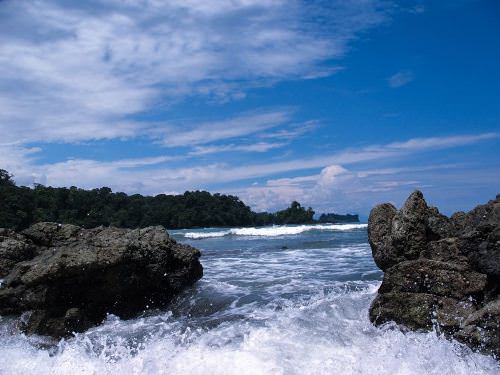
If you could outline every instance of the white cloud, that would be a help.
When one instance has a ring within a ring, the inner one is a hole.
[[[262,186],[253,186],[243,189],[237,190],[237,194],[254,206],[262,210],[273,210],[280,209],[288,205],[291,201],[296,200],[301,202],[306,205],[311,205],[317,208],[324,208],[327,201],[329,205],[337,206],[345,197],[344,188],[352,189],[354,185],[355,175],[350,171],[340,165],[328,165],[321,170],[318,174],[289,178],[275,179],[268,180],[266,184]]]
[[[273,0],[164,1],[146,0],[70,2],[55,0],[0,2],[0,130],[8,141],[22,142],[45,141],[71,142],[92,139],[129,138],[144,134],[147,128],[159,126],[130,120],[130,115],[161,108],[165,110],[170,105],[191,95],[201,95],[218,100],[230,100],[244,97],[248,88],[270,84],[285,79],[308,78],[333,74],[336,70],[330,60],[344,56],[350,41],[363,31],[384,21],[388,9],[374,0],[347,2],[340,1],[320,2]],[[324,22],[312,22],[319,14]]]
[[[113,189],[132,193],[155,194],[167,191],[180,191],[196,189],[210,189],[214,186],[221,186],[230,182],[238,182],[246,184],[248,180],[289,172],[300,175],[292,178],[271,179],[265,186],[254,186],[238,190],[244,199],[258,207],[263,207],[267,194],[272,194],[274,198],[266,201],[273,205],[283,201],[289,201],[292,196],[307,203],[323,199],[337,203],[345,194],[345,190],[361,193],[369,187],[383,191],[391,190],[391,185],[386,181],[420,181],[414,178],[395,179],[391,177],[397,174],[423,172],[427,173],[436,169],[449,169],[454,166],[448,164],[422,168],[413,170],[397,168],[374,169],[354,171],[356,166],[367,161],[401,162],[407,156],[438,148],[448,148],[492,139],[493,135],[484,134],[480,135],[458,136],[412,140],[384,145],[373,145],[358,149],[343,150],[332,154],[314,158],[238,166],[224,163],[179,167],[167,164],[177,159],[169,156],[161,156],[149,158],[128,159],[104,162],[94,160],[74,159],[52,164],[36,165],[34,158],[38,149],[26,149],[13,145],[0,147],[1,165],[16,176],[16,181],[23,183],[35,182],[57,186],[68,186],[75,185],[87,188],[109,186]],[[319,174],[300,176],[305,170],[322,169]],[[386,185],[378,185],[367,181],[384,181]],[[140,168],[149,164],[148,170]]]
[[[319,212],[358,212],[367,213],[372,206],[383,201],[401,202],[413,189],[423,189],[433,191],[435,195],[442,195],[443,200],[449,199],[444,192],[451,191],[455,197],[458,193],[454,189],[462,190],[469,186],[479,190],[487,186],[494,187],[500,183],[498,168],[492,170],[486,166],[479,168],[464,164],[438,164],[430,165],[364,169],[358,170],[357,165],[369,160],[387,163],[401,163],[405,157],[433,150],[444,149],[470,144],[497,138],[499,134],[488,133],[476,135],[424,138],[413,139],[403,142],[369,146],[362,149],[344,151],[319,159],[295,161],[295,174],[314,165],[322,168],[318,174],[268,180],[264,185],[256,185],[228,191],[237,194],[244,200],[260,210],[270,210],[281,209],[294,200],[313,206]],[[276,165],[267,165],[262,171],[268,168],[277,173]],[[331,162],[338,164],[327,165]]]
[[[337,182],[339,176],[343,175],[348,171],[340,165],[331,165],[324,168],[321,172],[317,179],[317,184],[320,188],[325,189],[329,188]]]
[[[163,138],[161,142],[164,146],[171,147],[200,145],[222,140],[245,136],[259,132],[285,124],[290,120],[291,115],[291,111],[271,111],[244,115],[225,120],[219,121],[190,124],[188,129],[180,126],[170,126],[168,130],[163,130],[155,132],[155,136]]]
[[[494,139],[500,137],[500,133],[484,133],[482,134],[462,135],[458,136],[438,137],[416,138],[403,142],[397,142],[389,144],[387,147],[391,149],[411,151],[409,150],[435,149],[459,146],[478,142],[480,141]]]
[[[401,71],[397,73],[388,78],[388,85],[392,88],[398,88],[408,84],[412,81],[414,80],[414,74],[410,71]]]
[[[37,168],[35,165],[37,160],[37,157],[41,150],[39,147],[24,147],[18,144],[0,144],[0,168],[15,174],[15,179],[17,183],[24,184],[31,184],[34,179],[33,174]]]
[[[260,134],[259,133],[259,137],[266,139],[271,139],[288,140],[286,141],[292,140],[314,130],[318,127],[318,121],[311,120],[300,124],[293,125],[286,129],[282,129],[274,132],[268,132]]]
[[[240,145],[232,144],[223,145],[207,146],[198,146],[194,148],[195,149],[188,154],[190,155],[197,156],[217,153],[230,152],[266,152],[270,150],[280,148],[286,145],[286,143],[279,143],[260,142],[252,144],[238,144]]]
[[[335,165],[324,167],[319,174],[289,178],[268,180],[266,184],[249,186],[244,188],[227,190],[227,192],[235,194],[260,211],[282,209],[290,204],[294,200],[300,201],[304,206],[312,206],[318,213],[327,212],[367,214],[375,204],[389,201],[398,205],[402,203],[413,189],[423,189],[426,193],[432,193],[431,197],[441,195],[440,201],[444,202],[452,196],[456,198],[462,194],[464,189],[485,190],[483,186],[494,186],[500,182],[498,169],[485,167],[486,171],[468,165],[427,165],[416,167],[407,167],[391,168],[380,170],[366,170],[360,172]],[[324,178],[324,176],[330,176],[333,170],[333,178]],[[454,202],[454,209],[458,202]],[[448,209],[448,213],[453,212]]]
[[[279,173],[307,170],[321,168],[332,164],[339,165],[349,165],[363,162],[387,159],[399,159],[406,155],[410,155],[415,153],[444,148],[455,147],[474,143],[499,137],[499,133],[484,133],[486,134],[457,136],[422,138],[417,138],[402,142],[391,143],[384,145],[370,145],[362,148],[354,149],[346,149],[335,153],[317,157],[296,159],[279,162],[260,164],[253,164],[247,165],[243,168],[237,167],[227,167],[221,168],[218,172],[218,176],[221,180],[228,181],[234,181],[259,177],[267,176]]]

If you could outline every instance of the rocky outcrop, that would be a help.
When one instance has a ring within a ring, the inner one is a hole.
[[[193,247],[179,244],[170,238],[163,227],[153,227],[131,230],[108,227],[85,229],[72,225],[62,225],[54,223],[38,223],[20,233],[0,228],[0,278],[4,278],[0,291],[0,315],[21,315],[20,321],[24,332],[60,337],[83,331],[102,322],[109,312],[124,318],[132,317],[148,308],[165,306],[177,293],[201,278],[203,270],[199,260],[200,252]]]
[[[31,241],[27,241],[25,237],[12,231],[12,230],[0,228],[0,279],[6,276],[16,263],[33,258],[36,252],[36,248]]]
[[[399,211],[391,204],[378,205],[370,213],[368,228],[369,240],[375,262],[384,272],[384,277],[377,296],[370,307],[370,320],[378,325],[391,321],[410,329],[436,329],[474,348],[500,356],[500,196],[484,205],[479,206],[467,213],[459,212],[449,218],[439,213],[436,208],[428,206],[421,192],[413,192]]]

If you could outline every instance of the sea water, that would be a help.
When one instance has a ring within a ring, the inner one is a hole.
[[[500,374],[499,364],[491,357],[475,353],[463,345],[446,340],[435,332],[421,333],[403,333],[391,324],[378,328],[369,323],[368,310],[383,276],[373,262],[367,241],[366,224],[347,225],[315,225],[189,230],[170,231],[171,235],[180,242],[191,244],[201,250],[205,276],[197,284],[183,293],[167,309],[150,311],[133,320],[124,320],[109,315],[104,324],[70,339],[57,342],[41,337],[27,337],[17,332],[11,319],[0,318],[0,374],[317,374]]]

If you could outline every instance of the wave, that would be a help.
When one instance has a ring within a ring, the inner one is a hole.
[[[201,329],[183,324],[170,313],[126,321],[110,316],[103,325],[68,340],[62,340],[51,350],[38,349],[32,339],[22,335],[9,336],[7,332],[0,332],[0,358],[6,358],[0,364],[0,374],[71,374],[77,372],[83,374],[252,374],[343,374],[418,375],[468,374],[487,375],[498,374],[499,366],[493,358],[476,353],[456,342],[449,341],[434,332],[402,332],[393,325],[376,329],[367,319],[368,308],[376,291],[376,285],[359,291],[339,292],[314,296],[311,300],[281,305],[270,305],[254,308],[253,319],[228,321],[208,329]]]
[[[206,232],[188,232],[183,234],[185,238],[195,239],[212,238],[231,236],[253,236],[272,237],[288,235],[295,235],[310,231],[348,231],[358,229],[363,229],[367,227],[367,224],[327,224],[325,225],[311,225],[289,226],[282,226],[262,227],[258,228],[254,227],[244,228],[234,228],[222,231]]]

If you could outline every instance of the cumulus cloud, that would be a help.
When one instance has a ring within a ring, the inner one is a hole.
[[[331,165],[324,168],[319,175],[317,179],[317,183],[318,187],[325,189],[330,189],[337,181],[340,175],[346,174],[347,170],[339,165]]]
[[[237,194],[254,207],[271,209],[278,208],[294,199],[321,208],[329,201],[330,207],[338,208],[365,204],[370,192],[389,192],[410,186],[423,186],[421,175],[429,176],[436,170],[454,170],[457,166],[449,165],[427,166],[416,168],[407,168],[396,167],[376,169],[360,169],[359,165],[374,161],[389,163],[399,162],[412,155],[434,150],[481,142],[495,138],[492,134],[423,138],[384,145],[372,145],[357,149],[340,150],[336,153],[319,157],[298,159],[280,162],[248,164],[243,167],[225,163],[215,163],[181,167],[170,165],[177,159],[167,156],[148,158],[126,159],[105,162],[95,160],[73,159],[51,164],[37,164],[35,158],[40,149],[26,148],[15,145],[0,145],[0,153],[13,156],[6,163],[7,169],[15,174],[17,182],[27,184],[35,182],[56,186],[78,185],[87,188],[110,186],[113,190],[133,193],[156,194],[169,191],[180,191],[195,189],[218,189]],[[271,178],[264,184],[252,185],[253,179],[293,172],[294,177]],[[228,189],[222,187],[230,182],[238,184],[244,188]],[[143,166],[150,166],[145,171]]]
[[[282,209],[290,204],[292,200],[297,200],[305,205],[314,207],[317,213],[327,212],[367,214],[375,204],[389,201],[399,206],[413,189],[423,189],[427,192],[433,192],[432,196],[442,195],[441,200],[446,201],[446,191],[450,194],[449,188],[442,190],[451,181],[460,184],[460,190],[467,186],[476,189],[486,183],[498,184],[498,170],[491,169],[486,172],[466,165],[453,164],[455,165],[427,165],[416,167],[405,167],[357,171],[355,167],[348,169],[338,165],[332,165],[324,168],[317,174],[290,178],[272,179],[261,185],[255,185],[240,189],[228,190],[228,192],[237,194],[246,202],[259,210],[273,210]]]
[[[372,206],[387,200],[399,204],[413,189],[425,189],[432,192],[436,196],[440,195],[443,201],[447,201],[446,190],[450,193],[457,189],[463,190],[466,186],[478,190],[482,189],[486,186],[496,186],[500,181],[497,167],[490,167],[483,165],[479,168],[464,164],[432,164],[428,165],[362,169],[358,168],[366,161],[390,163],[398,163],[414,155],[421,155],[426,152],[466,145],[498,138],[498,133],[484,133],[486,134],[442,137],[418,138],[381,145],[373,145],[358,149],[343,150],[333,155],[326,156],[322,159],[297,160],[295,164],[297,175],[313,165],[322,168],[319,173],[286,178],[270,179],[265,183],[234,190],[234,192],[253,205],[261,210],[281,209],[294,200],[313,206],[320,212],[358,212],[367,213]]]

